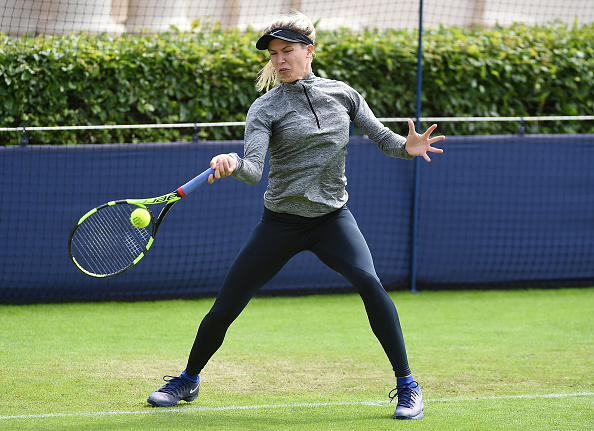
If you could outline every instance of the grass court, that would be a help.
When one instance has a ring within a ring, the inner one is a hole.
[[[411,368],[425,395],[425,418],[419,421],[393,421],[394,404],[388,404],[388,392],[396,385],[392,371],[382,349],[370,330],[361,300],[355,294],[297,297],[255,298],[228,331],[226,341],[201,374],[202,388],[198,400],[167,409],[152,408],[145,402],[149,394],[162,384],[162,375],[181,373],[200,321],[212,304],[213,299],[145,302],[0,306],[0,430],[154,430],[381,430],[590,430],[594,428],[594,288],[575,289],[488,291],[391,292],[402,322]]]

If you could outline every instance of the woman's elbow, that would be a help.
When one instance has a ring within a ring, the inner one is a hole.
[[[258,174],[260,175],[253,175],[249,177],[244,180],[248,185],[254,185],[258,183],[261,179],[262,178],[262,174]]]

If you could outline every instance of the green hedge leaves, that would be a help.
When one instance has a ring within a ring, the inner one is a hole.
[[[267,60],[267,54],[255,50],[256,32],[202,28],[199,33],[173,33],[114,37],[79,34],[10,38],[0,34],[0,127],[138,124],[244,121],[247,110],[258,94],[255,85],[256,75]],[[556,23],[543,26],[514,26],[510,28],[480,29],[440,28],[427,31],[423,40],[423,80],[422,117],[461,116],[489,116],[592,115],[594,111],[594,25],[572,27]],[[313,70],[320,76],[343,80],[362,93],[378,117],[415,117],[417,36],[415,32],[404,30],[370,31],[356,33],[343,29],[334,31],[319,31]],[[30,143],[55,144],[176,141],[191,139],[193,129],[153,129],[29,132]],[[449,134],[514,133],[518,124],[484,123],[444,123],[439,130]],[[566,122],[534,125],[537,132],[594,132],[594,122]],[[201,129],[200,139],[242,139],[243,127]],[[0,145],[19,143],[15,133],[0,132]],[[396,129],[405,132],[401,124]]]

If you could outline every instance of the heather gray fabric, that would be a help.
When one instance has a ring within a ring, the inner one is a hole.
[[[348,194],[346,190],[345,161],[351,121],[369,137],[388,156],[409,159],[413,158],[404,149],[406,138],[396,134],[380,123],[374,115],[361,95],[343,82],[316,77],[313,72],[294,84],[282,83],[257,99],[249,109],[246,121],[244,157],[231,153],[237,161],[237,167],[232,176],[249,184],[255,184],[261,179],[266,153],[270,152],[270,164],[269,181],[264,197],[264,204],[267,209],[279,213],[287,213],[308,217],[319,217],[342,207],[348,201]]]

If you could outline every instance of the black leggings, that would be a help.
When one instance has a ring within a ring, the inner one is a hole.
[[[201,322],[189,357],[186,371],[190,375],[197,375],[222,344],[227,330],[258,290],[274,277],[291,258],[302,251],[311,251],[325,264],[344,276],[356,289],[362,298],[371,327],[387,355],[397,377],[402,377],[410,374],[404,342],[397,312],[393,302],[384,289],[376,275],[371,254],[353,216],[347,208],[342,208],[322,217],[312,218],[276,213],[265,209],[262,218],[237,255],[222,285],[215,302],[210,311]]]

